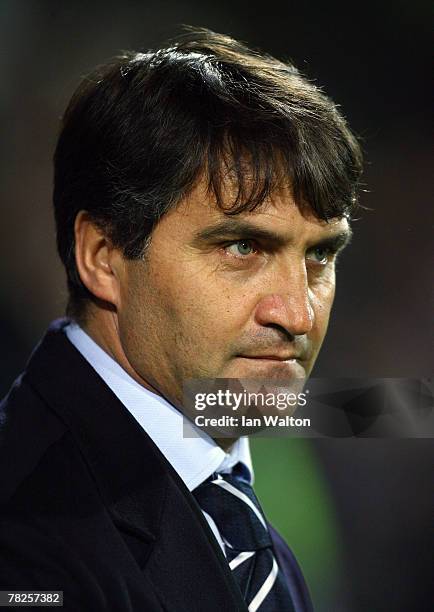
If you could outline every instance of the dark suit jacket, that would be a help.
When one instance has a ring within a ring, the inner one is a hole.
[[[248,610],[234,583],[227,563],[194,498],[169,463],[127,410],[68,340],[62,330],[65,320],[54,323],[33,354],[24,373],[15,383],[0,409],[0,590],[64,590],[64,609],[76,612],[117,612],[227,612]],[[298,611],[310,609],[309,599],[301,574],[293,567],[290,550],[276,532],[272,530],[278,560],[287,577]]]

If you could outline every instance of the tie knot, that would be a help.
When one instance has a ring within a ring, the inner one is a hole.
[[[214,474],[193,492],[199,505],[215,522],[227,546],[235,550],[244,551],[254,551],[271,546],[272,544],[267,525],[258,501],[250,484],[240,474],[234,473],[232,474]]]

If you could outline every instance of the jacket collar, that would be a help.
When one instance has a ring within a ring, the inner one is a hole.
[[[191,424],[195,435],[189,438],[184,437],[184,416],[164,398],[146,389],[135,380],[78,325],[75,323],[67,326],[64,330],[68,339],[79,351],[151,438],[182,479],[189,490],[193,490],[219,469],[229,469],[239,462],[243,462],[251,480],[253,475],[248,438],[240,438],[227,454],[207,433]]]

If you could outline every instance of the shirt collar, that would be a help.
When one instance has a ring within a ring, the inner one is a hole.
[[[253,484],[253,471],[248,439],[244,436],[235,442],[229,453],[224,452],[211,437],[191,423],[195,437],[187,438],[183,436],[183,415],[162,397],[155,394],[140,385],[77,324],[72,322],[64,328],[69,340],[94,369],[146,432],[178,473],[191,492],[214,472],[229,472],[239,461],[248,468],[251,483]]]

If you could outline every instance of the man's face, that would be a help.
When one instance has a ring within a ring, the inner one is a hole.
[[[350,232],[346,219],[336,219],[326,223],[309,214],[303,216],[287,190],[283,190],[257,210],[232,216],[225,215],[211,200],[200,184],[180,205],[165,215],[153,231],[151,244],[144,261],[126,261],[121,281],[121,295],[118,310],[120,339],[127,359],[141,380],[175,403],[181,402],[183,380],[190,378],[282,378],[307,377],[311,371],[326,332],[335,290],[335,254],[348,240]]]

